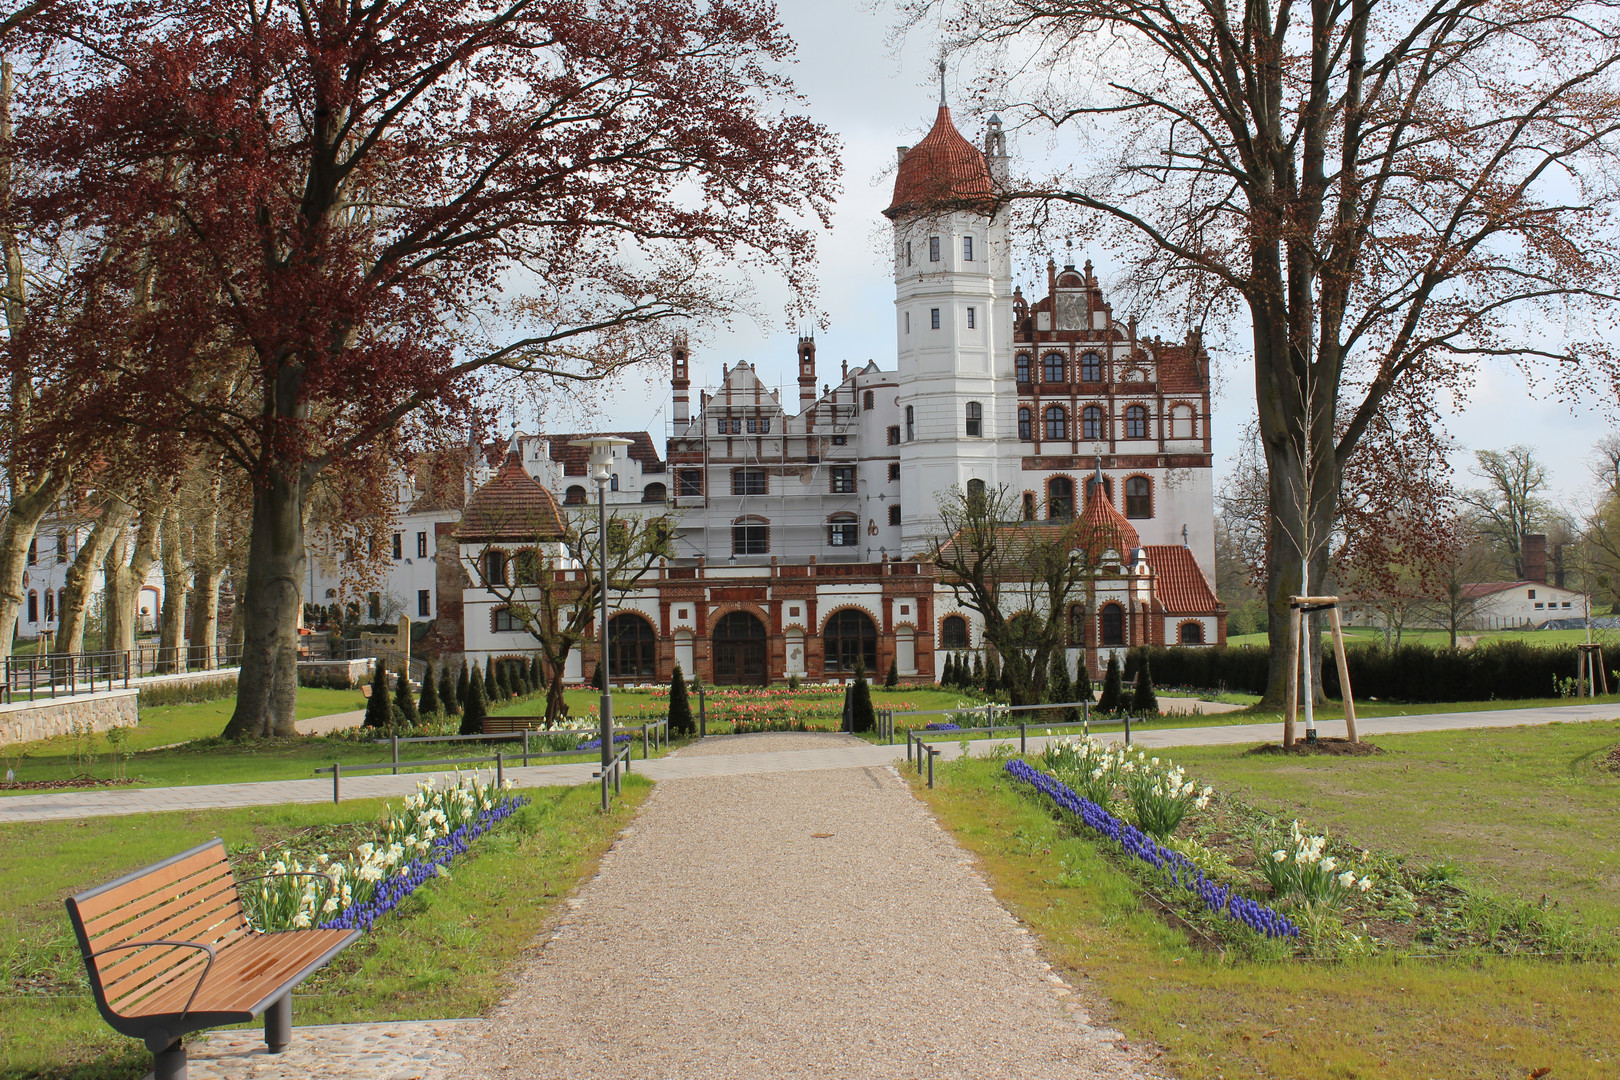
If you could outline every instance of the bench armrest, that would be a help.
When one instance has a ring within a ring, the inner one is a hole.
[[[180,1015],[181,1020],[187,1015],[217,956],[215,947],[206,943],[167,939],[125,943],[112,946],[91,955],[90,959],[94,961],[105,955],[116,951],[148,947],[188,947],[206,952],[208,958],[202,973],[199,977]],[[99,985],[99,974],[97,980]]]

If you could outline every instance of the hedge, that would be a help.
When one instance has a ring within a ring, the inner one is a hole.
[[[1556,680],[1573,678],[1577,670],[1577,646],[1538,647],[1519,640],[1497,639],[1463,651],[1412,643],[1387,651],[1375,645],[1356,645],[1346,651],[1355,698],[1423,702],[1526,699],[1558,696]],[[1269,662],[1267,649],[1257,646],[1218,646],[1209,648],[1167,647],[1136,648],[1128,656],[1128,672],[1135,674],[1146,656],[1158,686],[1192,687],[1264,694]],[[1324,651],[1323,687],[1329,697],[1340,697],[1338,671],[1329,651]]]

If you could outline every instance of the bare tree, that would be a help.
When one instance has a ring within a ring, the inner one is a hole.
[[[1500,451],[1484,450],[1475,452],[1476,462],[1470,472],[1484,482],[1484,487],[1464,492],[1463,501],[1478,515],[1478,530],[1496,550],[1503,566],[1518,581],[1526,575],[1521,541],[1524,534],[1543,528],[1553,515],[1545,496],[1548,486],[1547,469],[1536,458],[1533,448],[1520,444]]]

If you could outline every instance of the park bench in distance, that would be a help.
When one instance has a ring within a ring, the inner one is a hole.
[[[520,733],[525,730],[538,730],[544,727],[545,716],[486,716],[482,721],[481,733],[487,735]]]
[[[250,1021],[263,1014],[268,1052],[281,1053],[291,1038],[291,991],[361,935],[361,930],[299,930],[262,934],[248,924],[222,839],[216,839],[102,886],[70,897],[66,903],[99,1011],[115,1031],[143,1040],[155,1055],[154,1080],[184,1080],[186,1069],[185,1035],[209,1028]],[[262,875],[245,881],[282,876],[321,876],[291,873]]]

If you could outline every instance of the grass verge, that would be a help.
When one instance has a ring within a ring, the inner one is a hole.
[[[522,790],[534,801],[483,839],[441,879],[415,894],[294,995],[294,1024],[339,1023],[472,1016],[486,1011],[503,995],[512,969],[562,898],[594,870],[597,860],[651,790],[651,783],[636,775],[625,780],[624,797],[607,816],[599,812],[594,786]],[[138,1042],[118,1036],[101,1020],[92,1003],[62,905],[64,897],[218,835],[235,855],[285,843],[301,833],[380,819],[383,800],[358,800],[342,804],[142,815],[110,820],[0,826],[0,839],[12,865],[29,867],[27,876],[10,876],[0,903],[0,952],[7,978],[0,997],[0,1080],[133,1080],[151,1068],[151,1057]]]
[[[1467,953],[1448,959],[1373,957],[1323,963],[1222,955],[1200,947],[1146,903],[1140,886],[1100,844],[1076,835],[1002,775],[1000,762],[980,758],[947,764],[934,791],[917,786],[942,822],[979,858],[1000,900],[1045,940],[1049,959],[1100,1000],[1097,1007],[1132,1038],[1163,1046],[1170,1069],[1187,1080],[1252,1077],[1286,1080],[1433,1080],[1437,1078],[1523,1077],[1545,1067],[1553,1078],[1612,1078],[1620,1067],[1620,1019],[1607,1004],[1620,985],[1615,965]],[[1345,840],[1362,844],[1393,796],[1373,794],[1346,809],[1338,825]],[[1430,778],[1435,806],[1466,814],[1470,773],[1440,770]],[[1392,827],[1379,835],[1402,854],[1422,854],[1421,835]],[[1518,781],[1551,790],[1564,782],[1558,775],[1528,769]],[[1415,762],[1436,753],[1430,746],[1399,754]],[[1561,743],[1557,727],[1523,730]],[[1256,765],[1286,770],[1293,762],[1269,760]],[[1557,760],[1559,749],[1549,746],[1546,760]],[[1566,838],[1582,826],[1564,827]]]

